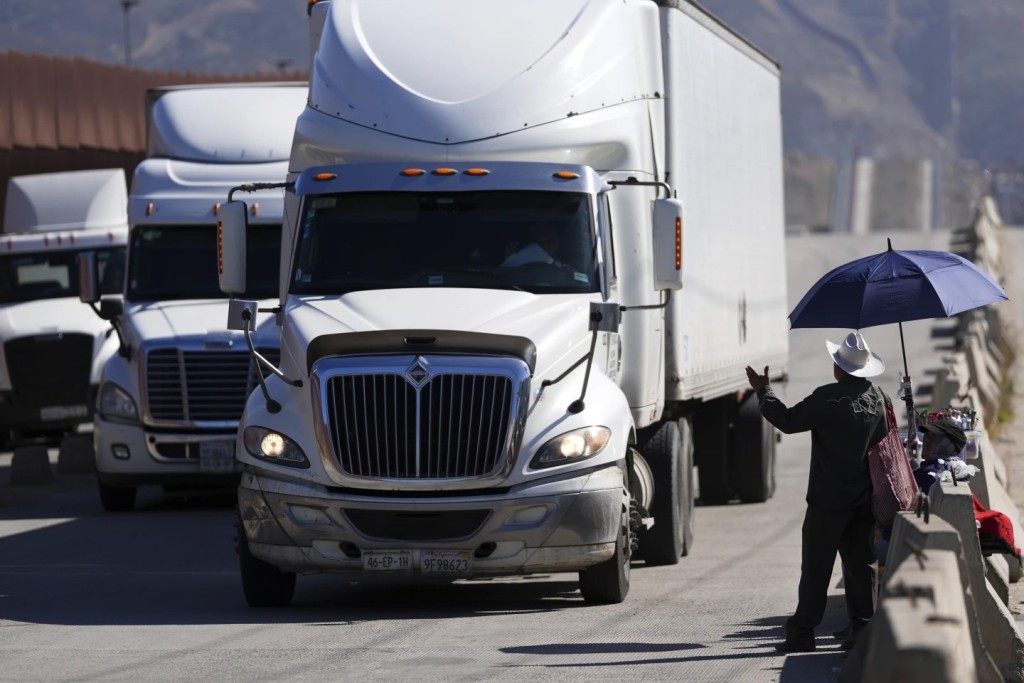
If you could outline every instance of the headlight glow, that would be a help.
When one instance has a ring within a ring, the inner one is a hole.
[[[309,461],[300,447],[288,437],[273,430],[257,426],[248,426],[243,433],[243,443],[247,452],[254,457],[276,464],[292,467],[309,468]]]
[[[573,463],[587,459],[596,455],[604,449],[610,439],[611,433],[608,428],[601,426],[590,426],[562,434],[550,440],[539,449],[531,462],[531,468],[538,469]]]

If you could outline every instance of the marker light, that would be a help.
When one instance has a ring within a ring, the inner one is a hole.
[[[335,173],[324,172],[315,175],[313,179],[316,181],[327,181],[335,179],[337,177]]]
[[[224,271],[223,266],[223,223],[218,220],[217,229],[217,252],[218,274],[222,275]]]
[[[484,176],[489,174],[490,172],[489,170],[480,168],[470,168],[465,171],[465,175],[476,176]]]
[[[426,172],[425,170],[416,168],[408,168],[401,171],[400,175],[411,177],[420,176],[424,175]]]
[[[62,235],[58,235],[57,238],[57,242],[58,246],[62,245],[63,243],[63,237]]]
[[[154,204],[153,202],[149,202],[146,207],[146,215],[149,216],[154,212]]]
[[[219,202],[217,202],[216,204],[215,202],[213,209],[213,213],[215,216],[219,215],[220,206],[221,206]]]
[[[254,202],[250,210],[252,215],[254,216],[258,216],[259,214],[259,206],[258,202]]]
[[[560,179],[573,180],[579,178],[579,174],[571,171],[560,171],[553,174],[554,177]]]
[[[75,245],[77,241],[76,236],[75,234],[71,234],[69,239],[70,243],[70,244]]]
[[[44,246],[47,246],[47,248],[50,244],[50,239],[49,235],[45,235],[47,236],[44,236]]]
[[[433,171],[434,175],[442,176],[446,176],[457,175],[457,170],[450,168],[438,168]]]
[[[677,270],[681,270],[682,248],[681,233],[682,227],[681,218],[676,216],[675,235],[676,246],[675,251],[675,266]]]

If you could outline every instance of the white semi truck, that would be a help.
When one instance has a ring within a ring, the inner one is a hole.
[[[104,366],[96,408],[94,436],[99,493],[103,507],[110,512],[132,509],[138,486],[187,487],[232,484],[239,478],[233,451],[238,420],[256,380],[243,335],[222,329],[228,303],[217,284],[217,213],[228,189],[242,181],[280,182],[285,176],[295,118],[305,105],[306,84],[270,83],[167,87],[148,92],[147,158],[134,171],[128,205],[130,229],[125,287],[118,295],[101,297],[92,285],[82,288],[85,301],[99,301],[101,314],[116,325],[121,337],[120,351]],[[249,298],[273,300],[276,296],[284,193],[279,189],[257,193],[249,208],[251,228],[248,255],[254,266],[245,287]],[[261,314],[253,341],[269,358],[276,359],[280,336],[271,314]],[[86,263],[87,280],[96,283],[96,270]]]
[[[0,246],[0,446],[54,445],[90,421],[101,367],[117,347],[110,324],[101,320],[78,300],[77,254],[88,250],[95,254],[98,283],[104,293],[115,293],[122,286],[127,232],[127,188],[124,170],[117,168],[26,175],[9,178]]]
[[[318,37],[306,108],[297,121],[286,194],[280,293],[281,357],[242,414],[235,454],[245,466],[239,489],[239,553],[243,589],[250,605],[287,604],[299,573],[385,571],[448,577],[578,571],[582,596],[589,602],[620,602],[628,592],[631,559],[657,564],[677,563],[693,543],[694,464],[704,502],[763,501],[773,493],[775,433],[761,418],[745,376],[746,364],[783,376],[788,364],[779,65],[688,0],[452,0],[445,2],[333,0],[311,6],[311,34]],[[221,288],[239,298],[256,264],[245,260],[245,188],[237,188],[221,211]],[[258,305],[241,298],[232,300],[229,328],[250,329]]]

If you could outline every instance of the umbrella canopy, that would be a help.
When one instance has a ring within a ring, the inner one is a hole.
[[[812,286],[789,315],[791,328],[838,328],[861,329],[873,326],[923,319],[949,316],[1008,298],[1000,285],[990,276],[968,260],[949,252],[921,250],[893,250],[855,260],[833,269]]]

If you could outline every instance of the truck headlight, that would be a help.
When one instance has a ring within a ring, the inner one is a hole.
[[[539,469],[581,461],[598,454],[607,445],[611,433],[608,428],[601,426],[591,426],[565,433],[548,441],[538,451],[531,462],[531,468]]]
[[[303,468],[309,468],[309,462],[302,450],[294,441],[274,430],[256,426],[248,426],[243,433],[243,443],[248,453],[257,458],[280,465]]]
[[[137,423],[139,418],[136,403],[128,392],[116,384],[110,381],[104,381],[100,387],[97,399],[97,410],[103,418],[111,421]]]

